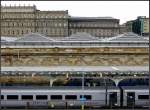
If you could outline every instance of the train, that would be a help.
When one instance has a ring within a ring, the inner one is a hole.
[[[23,107],[34,108],[38,107],[47,108],[77,108],[83,106],[89,108],[102,108],[106,107],[117,108],[121,108],[125,107],[128,108],[135,107],[133,108],[140,107],[148,107],[149,105],[149,87],[147,86],[124,86],[120,87],[114,86],[110,86],[90,87],[48,87],[42,86],[32,87],[20,86],[15,87],[11,86],[9,87],[2,87],[1,90],[1,107],[3,108],[8,107],[6,108],[13,107],[17,108],[16,107],[20,108]]]

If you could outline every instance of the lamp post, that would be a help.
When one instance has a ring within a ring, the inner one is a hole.
[[[51,73],[49,71],[49,87],[51,87],[52,86],[51,81]]]
[[[82,76],[82,90],[83,92],[81,100],[82,98],[82,105],[81,110],[84,110],[84,78],[85,76],[83,71]]]
[[[106,78],[104,78],[105,90],[106,90],[105,93],[105,104],[107,107],[107,85]]]

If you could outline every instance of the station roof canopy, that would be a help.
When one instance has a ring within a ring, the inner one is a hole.
[[[8,47],[13,48],[38,48],[40,47],[45,48],[56,47],[63,48],[67,48],[71,47],[72,48],[76,47],[80,48],[83,47],[87,48],[96,47],[149,47],[149,40],[143,37],[142,37],[130,32],[128,33],[122,34],[117,36],[106,38],[104,39],[93,36],[87,33],[79,32],[75,34],[70,35],[72,36],[58,38],[50,37],[48,37],[44,35],[37,33],[33,33],[27,34],[19,38],[15,37],[9,37],[11,38],[5,37],[7,38],[3,37],[4,40],[2,42],[1,47],[4,48]]]
[[[96,37],[84,32],[79,32],[75,34],[72,34],[72,35],[68,37],[63,37],[65,38],[60,41],[95,41],[99,40],[100,42],[100,38]]]
[[[117,36],[109,38],[103,39],[103,41],[108,42],[146,42],[147,41],[148,43],[149,40],[132,32],[128,32],[128,33],[121,34]]]
[[[58,66],[42,67],[25,67],[21,66],[23,67],[1,67],[1,71],[4,72],[2,71],[7,72],[7,71],[16,72],[58,72],[56,71],[61,72],[129,72],[127,71],[136,72],[141,72],[145,71],[147,72],[149,71],[149,67],[147,66]]]
[[[17,40],[17,37],[13,37],[1,36],[1,42],[5,41],[6,42],[14,41]]]
[[[31,34],[27,34],[22,37],[17,39],[17,40],[14,41],[16,42],[49,42],[54,41],[54,40],[44,36],[44,35],[36,33],[29,33]]]
[[[1,42],[8,42],[6,40],[1,38]]]

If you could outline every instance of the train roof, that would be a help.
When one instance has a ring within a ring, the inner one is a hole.
[[[1,90],[83,90],[82,87],[83,86],[56,86],[52,87],[48,86],[1,86]],[[98,86],[100,87],[96,86],[98,87],[84,87],[84,90],[105,90],[107,88],[105,86]],[[119,87],[113,86],[107,86],[108,91],[109,90],[119,90]]]
[[[124,90],[149,90],[149,86],[122,86],[121,88]]]
[[[149,69],[149,66],[57,66],[41,67],[34,67],[22,66],[18,67],[18,66],[16,67],[1,67],[1,71],[4,72],[131,72],[129,71],[134,72],[140,72],[147,71],[148,73]]]

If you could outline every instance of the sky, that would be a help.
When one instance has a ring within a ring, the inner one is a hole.
[[[1,4],[5,6],[11,6],[9,5],[15,6],[13,5],[19,6],[19,4],[22,6],[27,5],[25,6],[31,5],[29,6],[36,5],[37,9],[42,10],[40,11],[51,10],[68,10],[69,14],[69,15],[73,16],[88,17],[102,17],[107,16],[115,18],[120,19],[120,24],[122,24],[126,22],[126,21],[133,20],[137,18],[137,16],[144,16],[149,17],[149,1],[2,1]]]

